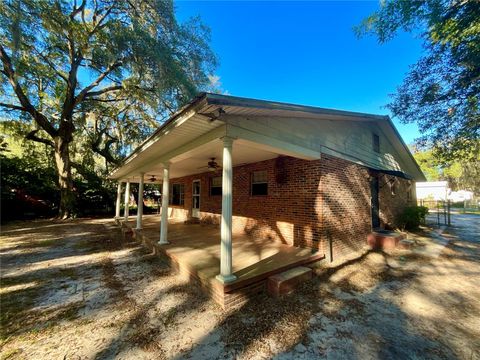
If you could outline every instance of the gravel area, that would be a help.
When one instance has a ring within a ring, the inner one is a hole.
[[[413,251],[399,251],[388,253],[364,251],[353,254],[350,258],[317,268],[318,277],[301,287],[294,293],[278,299],[259,296],[240,308],[227,312],[222,310],[187,279],[173,272],[155,256],[135,243],[123,241],[118,230],[109,219],[79,219],[68,221],[46,220],[13,223],[3,226],[0,240],[1,274],[1,359],[214,359],[308,359],[315,358],[338,359],[457,359],[480,359],[480,239],[471,232],[478,228],[480,216],[468,220],[462,219],[442,235],[450,241],[438,257],[432,258]],[[428,232],[417,236],[417,246],[428,246]]]

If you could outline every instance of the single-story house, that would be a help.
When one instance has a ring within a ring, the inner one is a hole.
[[[145,225],[142,211],[144,182],[162,183],[161,215],[157,217],[158,249],[170,249],[177,241],[169,235],[172,224],[182,224],[182,235],[190,224],[219,227],[219,237],[212,240],[219,250],[216,274],[209,279],[224,287],[226,294],[243,275],[241,265],[235,268],[235,259],[251,248],[244,246],[235,251],[235,236],[254,238],[257,257],[268,244],[279,242],[285,254],[291,249],[307,249],[309,254],[321,254],[330,259],[341,257],[364,246],[369,233],[378,228],[394,228],[398,216],[407,205],[416,203],[415,181],[426,181],[423,174],[389,117],[383,116],[206,93],[202,93],[175,114],[123,161],[122,165],[109,175],[119,183],[115,217],[120,218],[122,183],[126,184],[126,195],[130,195],[130,184],[139,183],[136,229],[140,234]],[[176,249],[174,261],[178,261],[180,255],[201,242],[200,238]],[[202,262],[201,252],[208,246],[203,243],[190,261]],[[253,264],[245,261],[257,280],[262,278]],[[262,263],[270,265],[271,261],[259,255]],[[128,200],[123,218],[128,221]],[[202,227],[188,235],[194,239]],[[270,267],[266,274],[270,275],[276,270]],[[278,270],[285,269],[279,263]]]

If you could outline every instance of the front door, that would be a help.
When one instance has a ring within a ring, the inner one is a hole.
[[[380,227],[379,210],[379,180],[377,176],[372,176],[370,185],[371,189],[371,204],[372,224],[372,228],[375,229],[379,227]]]
[[[194,180],[192,184],[192,217],[199,218],[200,216],[200,180]]]

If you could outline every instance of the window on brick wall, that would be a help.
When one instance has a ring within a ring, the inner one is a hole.
[[[173,184],[170,189],[169,204],[172,205],[184,205],[184,184]]]
[[[261,195],[268,195],[268,176],[267,171],[255,171],[252,173],[251,180],[251,194],[252,196]]]
[[[214,196],[217,195],[222,195],[222,177],[220,176],[216,177],[212,177],[211,179],[210,186],[210,195]]]
[[[379,135],[375,134],[372,134],[372,138],[373,150],[374,151],[378,153],[380,153],[380,140]]]

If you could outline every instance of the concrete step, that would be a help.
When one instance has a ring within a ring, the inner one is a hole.
[[[397,248],[398,248],[406,250],[410,250],[412,249],[414,245],[414,241],[405,239],[398,241]]]
[[[200,224],[201,222],[199,218],[192,218],[194,217],[190,218],[184,221],[185,226],[186,225],[191,224]]]
[[[311,279],[312,277],[312,269],[307,267],[299,266],[278,274],[271,276],[267,279],[267,287],[268,293],[272,296],[277,297],[291,292],[300,284]]]
[[[384,230],[378,230],[380,231],[375,231],[371,233],[367,236],[367,242],[369,246],[373,249],[379,249],[388,250],[396,248],[398,246],[399,242],[405,239],[405,235],[397,232]]]

